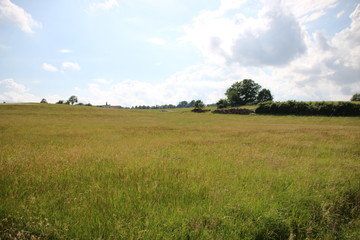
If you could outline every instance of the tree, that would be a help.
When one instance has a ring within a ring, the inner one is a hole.
[[[268,101],[272,101],[273,99],[273,97],[269,89],[262,89],[258,94],[257,98],[257,102],[259,103]]]
[[[195,107],[195,100],[192,100],[189,104],[188,102],[188,107],[191,108],[191,107]]]
[[[188,107],[188,102],[186,101],[182,101],[178,103],[177,108],[184,108]]]
[[[46,103],[47,104],[48,103],[46,99],[44,98],[43,98],[40,103]]]
[[[353,95],[351,99],[351,101],[360,101],[360,93],[357,93]]]
[[[228,106],[228,100],[226,99],[220,99],[216,104],[217,108],[221,109],[222,108],[227,108]]]
[[[64,104],[64,100],[58,100],[60,101],[56,102],[56,104]]]
[[[257,101],[257,97],[260,89],[261,89],[261,86],[250,79],[244,79],[243,81],[234,83],[226,92],[226,95],[231,106],[236,106],[254,103]]]
[[[205,104],[200,100],[196,100],[198,101],[195,101],[194,105],[195,109],[199,109],[200,110],[204,108],[205,106]]]
[[[73,104],[78,102],[78,100],[77,96],[73,96],[75,95],[71,96],[68,100],[68,101],[72,106]]]

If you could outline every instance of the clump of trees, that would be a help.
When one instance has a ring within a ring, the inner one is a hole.
[[[230,88],[228,88],[225,94],[227,96],[227,100],[230,106],[234,107],[235,106],[247,105],[261,103],[259,102],[272,101],[273,97],[269,89],[262,89],[262,87],[251,79],[245,79],[240,82],[237,82],[233,84]],[[218,105],[223,106],[221,103]]]
[[[349,102],[299,102],[295,101],[279,102],[269,102],[260,103],[258,108],[254,111],[258,114],[264,114],[287,115],[298,115],[309,116],[313,115],[332,116],[360,116],[360,104],[353,103]]]
[[[200,110],[204,108],[205,106],[205,105],[201,100],[197,100],[196,102],[195,100],[194,109]]]
[[[357,94],[354,94],[350,100],[351,101],[360,101],[360,93],[355,93]]]
[[[44,103],[47,104],[48,103],[46,99],[44,97],[40,102],[40,103]]]
[[[229,104],[228,100],[226,99],[220,99],[216,104],[217,108],[220,109],[227,108]]]
[[[78,102],[78,97],[74,95],[70,96],[68,100],[60,100],[57,102],[55,103],[58,104],[64,104],[71,105],[69,104],[73,105]]]
[[[187,101],[180,101],[177,105],[169,104],[162,105],[148,106],[143,105],[135,106],[131,107],[131,109],[166,109],[183,108],[194,108],[195,106],[195,100],[193,100],[189,102]]]

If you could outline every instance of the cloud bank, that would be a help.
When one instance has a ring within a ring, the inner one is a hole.
[[[28,90],[25,86],[14,81],[15,80],[10,78],[8,79],[0,80],[0,85],[1,89],[4,89],[0,95],[0,101],[3,102],[3,101],[10,102],[38,102],[39,98],[30,93],[29,92],[29,88]]]
[[[23,31],[29,33],[34,33],[33,28],[42,26],[40,22],[35,21],[29,13],[28,13],[22,8],[16,5],[9,0],[0,0],[0,19],[2,19],[13,22]]]

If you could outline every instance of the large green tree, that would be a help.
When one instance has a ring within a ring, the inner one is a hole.
[[[257,102],[259,103],[261,102],[272,101],[273,99],[273,97],[269,89],[262,89],[258,94],[257,98]]]
[[[78,100],[77,96],[73,96],[75,95],[71,96],[68,100],[69,103],[73,105],[73,104],[78,102]]]
[[[250,79],[244,79],[243,81],[234,83],[225,93],[231,106],[236,106],[248,104],[257,102],[257,98],[259,91],[261,88],[261,86]]]

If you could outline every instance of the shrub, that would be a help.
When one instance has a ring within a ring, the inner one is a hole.
[[[259,107],[255,110],[257,114],[268,114],[291,115],[311,115],[334,116],[360,116],[360,105],[355,103],[347,102],[298,102],[294,101],[280,102],[268,102],[259,103]]]
[[[353,95],[350,101],[360,101],[360,93],[357,93]]]
[[[206,106],[205,105],[201,100],[197,100],[194,105],[195,109],[202,109]]]
[[[227,99],[220,99],[216,104],[216,105],[218,109],[227,108],[229,104]]]

